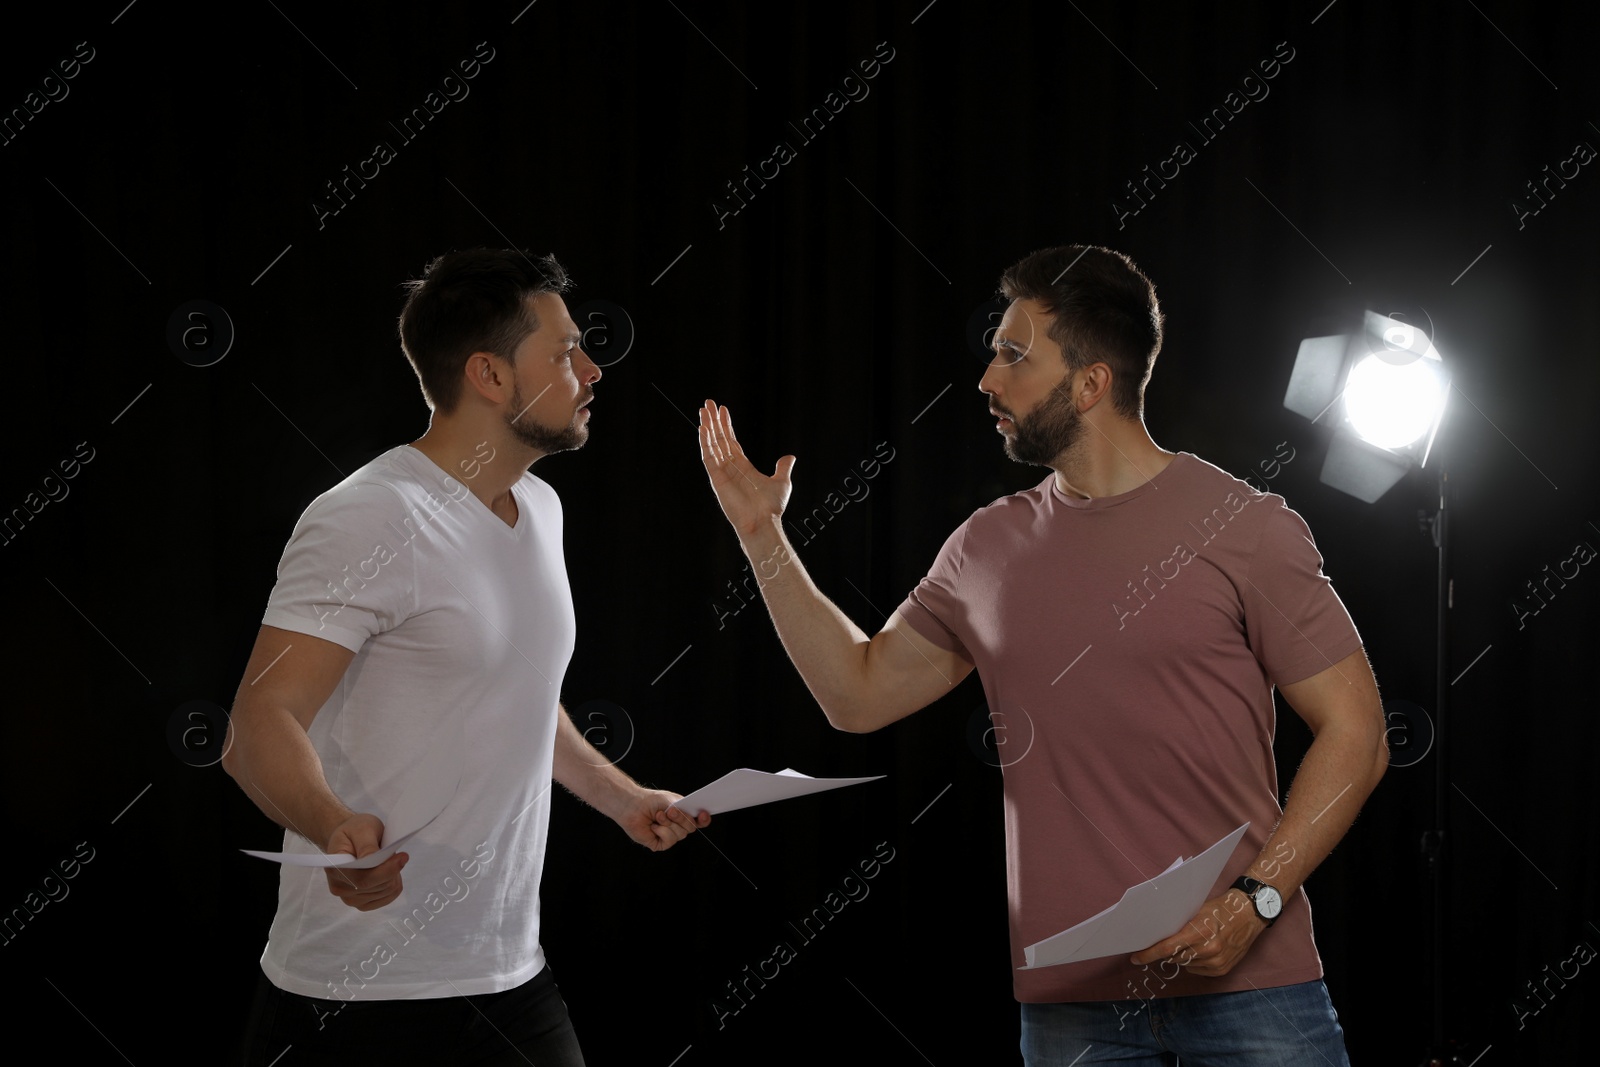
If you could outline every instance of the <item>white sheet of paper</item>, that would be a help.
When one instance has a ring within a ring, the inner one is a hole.
[[[385,845],[377,851],[359,859],[347,853],[292,853],[243,850],[246,854],[285,865],[322,868],[339,867],[366,869],[379,865],[401,848],[407,840],[435,819],[451,801],[459,784],[464,763],[461,732],[458,728],[447,727],[441,730],[417,766],[411,779],[387,817],[383,817]]]
[[[775,773],[740,768],[729,772],[715,781],[674,802],[673,806],[695,817],[703,811],[715,814],[877,780],[884,775],[849,778],[813,778],[788,768]]]
[[[1066,930],[1024,949],[1025,965],[1018,969],[1032,969],[1139,951],[1175,933],[1197,913],[1250,824],[1246,823],[1192,859],[1178,858],[1164,873],[1127,889],[1120,900],[1112,906]]]

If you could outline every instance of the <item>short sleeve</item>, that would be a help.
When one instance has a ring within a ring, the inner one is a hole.
[[[908,595],[897,611],[917,633],[938,647],[959,654],[971,662],[973,658],[949,622],[959,617],[957,596],[970,519],[948,537],[928,573]]]
[[[357,653],[369,638],[393,628],[413,613],[415,600],[415,554],[406,542],[406,510],[398,493],[378,482],[338,486],[313,502],[301,516],[279,562],[278,577],[262,621],[267,625],[328,640]]]
[[[1304,519],[1291,509],[1282,506],[1267,517],[1261,538],[1247,568],[1242,595],[1248,641],[1271,681],[1280,686],[1306,679],[1338,663],[1361,647],[1361,639],[1345,607],[1322,570],[1322,559]]]

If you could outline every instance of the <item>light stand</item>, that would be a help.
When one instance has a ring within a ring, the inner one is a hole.
[[[1447,828],[1449,807],[1448,788],[1448,616],[1453,604],[1453,589],[1449,575],[1448,540],[1450,509],[1450,486],[1447,466],[1441,461],[1438,482],[1438,510],[1425,521],[1438,554],[1436,624],[1436,695],[1434,715],[1434,787],[1432,827],[1422,833],[1421,853],[1428,888],[1429,928],[1428,949],[1430,964],[1432,1029],[1430,1051],[1422,1067],[1456,1067],[1462,1063],[1453,1043],[1445,1038],[1445,968],[1447,900],[1445,871]]]

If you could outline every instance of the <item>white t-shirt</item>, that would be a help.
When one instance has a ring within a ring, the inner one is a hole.
[[[386,816],[441,730],[458,733],[464,758],[460,784],[445,810],[402,848],[410,857],[397,901],[362,913],[330,894],[324,870],[283,866],[278,908],[261,963],[274,985],[300,995],[347,1000],[429,998],[502,991],[533,977],[545,964],[539,941],[539,887],[547,833],[559,691],[574,646],[575,624],[562,547],[562,511],[554,489],[528,471],[513,485],[518,521],[510,527],[455,478],[408,444],[380,456],[310,503],[285,548],[263,623],[335,642],[357,654],[308,731],[331,789],[351,810]],[[284,851],[315,852],[325,845],[285,831]]]

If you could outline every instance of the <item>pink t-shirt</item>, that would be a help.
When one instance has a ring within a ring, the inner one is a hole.
[[[1179,856],[1194,856],[1247,821],[1249,828],[1211,895],[1218,895],[1254,861],[1281,815],[1272,746],[1275,729],[1273,686],[1308,679],[1361,648],[1359,636],[1327,577],[1306,523],[1275,494],[1265,494],[1191,454],[1179,453],[1152,480],[1122,495],[1085,500],[1062,495],[1051,475],[1033,489],[997,500],[974,514],[948,538],[930,571],[897,610],[922,636],[973,661],[984,685],[1003,767],[1010,933],[1014,967],[1024,964],[1024,948],[1109,908],[1131,884],[1159,875]],[[1321,978],[1308,901],[1299,891],[1235,969],[1219,979],[1131,965],[1124,955],[1014,973],[1015,996],[1024,1003],[1106,1000],[1212,993],[1291,984]]]

